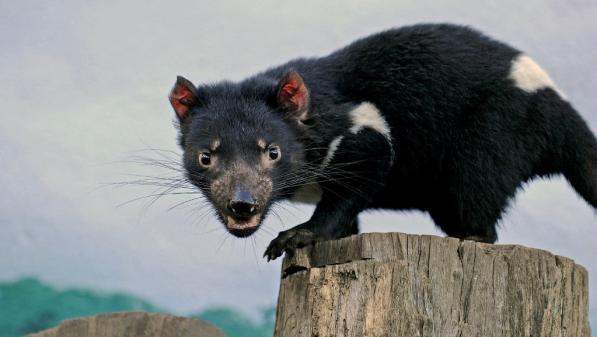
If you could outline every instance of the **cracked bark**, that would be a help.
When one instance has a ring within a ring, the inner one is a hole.
[[[376,336],[440,337],[472,336],[561,337],[568,336],[589,337],[588,312],[588,275],[584,268],[568,258],[556,256],[546,251],[512,245],[494,245],[429,236],[408,235],[399,233],[373,233],[359,235],[339,240],[323,242],[298,250],[294,256],[285,258],[282,268],[282,278],[278,302],[275,337]]]

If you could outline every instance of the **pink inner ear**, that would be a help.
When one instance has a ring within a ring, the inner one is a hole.
[[[179,118],[184,119],[186,116],[188,112],[189,108],[178,99],[174,98],[175,97],[170,97],[170,101],[175,111],[179,117]]]
[[[186,83],[180,83],[184,81],[179,79],[169,95],[169,99],[173,108],[177,114],[180,120],[184,120],[188,115],[188,111],[190,110],[190,106],[195,103],[196,99],[195,93],[188,87]]]
[[[303,82],[298,80],[294,78],[288,78],[286,83],[282,85],[279,98],[281,102],[287,105],[289,104],[296,108],[301,109],[306,105],[307,97],[307,90]]]

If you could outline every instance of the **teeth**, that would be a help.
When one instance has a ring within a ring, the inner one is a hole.
[[[257,215],[246,221],[238,221],[231,217],[232,216],[227,216],[227,227],[230,229],[240,230],[244,229],[253,228],[257,226],[259,222],[259,216]]]

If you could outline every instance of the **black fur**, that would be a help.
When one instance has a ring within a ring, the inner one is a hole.
[[[270,260],[314,241],[342,237],[358,232],[357,217],[362,210],[370,208],[397,209],[415,209],[429,212],[436,224],[449,236],[492,242],[497,240],[496,225],[510,200],[521,185],[532,178],[563,173],[578,193],[593,207],[597,207],[597,141],[585,122],[566,100],[550,87],[532,93],[519,89],[509,77],[513,60],[522,52],[465,27],[443,24],[424,24],[389,30],[362,39],[325,57],[295,60],[252,77],[239,83],[224,83],[198,87],[199,104],[192,106],[190,117],[181,121],[181,144],[185,151],[185,166],[191,176],[209,197],[210,174],[198,169],[195,150],[204,147],[217,134],[230,149],[226,161],[249,156],[235,152],[259,136],[281,145],[288,161],[268,173],[275,185],[269,202],[290,197],[301,184],[316,180],[324,192],[310,221],[282,233],[270,244],[265,254]],[[281,78],[292,68],[304,79],[309,95],[307,118],[299,121],[276,101]],[[364,101],[374,103],[391,128],[392,145],[381,133],[367,127],[355,135],[347,130],[352,126],[347,112]],[[325,156],[331,141],[340,135],[344,137],[330,164],[321,171],[317,169]]]

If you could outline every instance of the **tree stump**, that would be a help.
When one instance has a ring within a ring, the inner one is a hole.
[[[455,239],[393,233],[372,233],[353,236],[339,240],[323,242],[298,250],[295,255],[284,258],[274,337],[387,336],[488,337],[492,336],[537,337],[559,336],[589,337],[588,310],[588,275],[586,269],[567,258],[554,255],[546,251],[514,245],[493,245]]]
[[[102,314],[95,316],[75,319],[62,322],[58,327],[26,336],[29,337],[226,337],[221,331],[206,322],[198,320],[167,315],[157,314],[151,314],[140,312],[125,312],[121,313]]]

